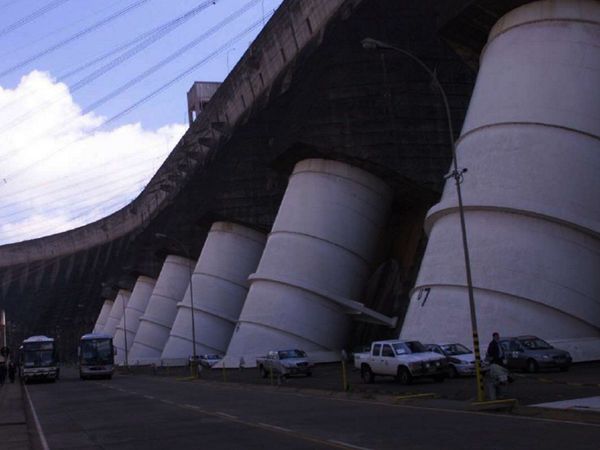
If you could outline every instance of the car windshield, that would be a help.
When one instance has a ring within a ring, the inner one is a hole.
[[[203,358],[209,360],[216,360],[221,359],[219,355],[215,354],[206,354],[208,355],[203,355],[202,359]]]
[[[524,338],[518,340],[526,349],[535,350],[541,350],[552,349],[553,347],[549,344],[541,339],[537,338]]]
[[[401,355],[415,353],[421,353],[427,351],[423,344],[418,341],[408,341],[406,342],[393,343],[392,345],[396,354],[397,355]]]
[[[461,344],[457,343],[453,344],[449,344],[443,345],[440,346],[444,354],[448,356],[452,356],[468,354],[473,353],[469,349]]]
[[[306,357],[306,353],[301,350],[297,350],[296,349],[292,350],[280,351],[278,352],[280,360],[281,359],[298,358],[304,358]]]

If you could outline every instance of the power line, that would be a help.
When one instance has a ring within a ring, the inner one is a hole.
[[[174,60],[186,52],[193,48],[243,14],[261,0],[252,0],[239,9],[189,43],[179,49],[118,88],[101,98],[92,103],[82,110],[82,114],[86,114],[90,112],[143,80]]]
[[[61,5],[70,0],[54,0],[41,8],[18,20],[0,30],[0,37],[1,37],[31,22],[39,17]]]
[[[188,11],[184,14],[146,33],[144,33],[128,43],[96,59],[89,63],[84,64],[68,74],[71,75],[87,68],[101,60],[120,52],[133,45],[138,41],[137,45],[78,81],[71,85],[69,89],[71,94],[76,92],[85,86],[98,78],[131,58],[191,19],[199,13],[210,6],[215,4],[217,0],[209,0]],[[61,98],[57,97],[33,108],[27,111],[6,124],[0,129],[0,133],[10,130],[24,120],[36,114],[35,112],[45,108],[56,103]],[[9,105],[4,105],[0,110],[5,109]],[[62,78],[57,81],[62,81],[65,77]]]
[[[105,121],[100,127],[103,127],[122,117],[149,100],[191,72],[207,62],[217,56],[229,47],[239,41],[247,34],[262,24],[263,18],[250,26],[203,59],[197,63],[189,67],[183,72],[146,96],[136,102],[127,108]]]
[[[36,194],[25,198],[19,197],[17,201],[10,203],[0,204],[0,211],[8,209],[13,209],[29,202],[43,198],[53,194],[57,194],[67,190],[69,191],[69,195],[65,197],[53,197],[51,201],[56,202],[70,198],[68,197],[76,198],[80,196],[83,191],[80,189],[73,189],[83,185],[82,180],[87,185],[101,178],[105,179],[107,175],[98,175],[92,178],[87,174],[78,174],[86,178],[68,184],[64,184],[55,189],[45,190],[40,194]],[[149,166],[144,166],[135,171],[123,170],[118,170],[119,176],[130,176],[143,173],[147,173],[151,170]],[[119,162],[129,161],[135,156],[134,160],[129,162],[129,170],[137,159],[148,161],[147,156],[143,154],[133,154],[119,160]],[[0,220],[5,220],[10,217],[21,214],[33,208],[22,208],[6,215],[0,216]],[[11,197],[17,196],[33,189],[40,189],[39,185],[18,191],[9,193]],[[94,183],[92,187],[97,188],[110,185],[115,182],[111,180],[109,182],[100,184]],[[65,178],[53,180],[42,185],[52,184],[58,182],[63,182]],[[169,152],[165,153],[152,159],[153,162],[167,156]],[[111,164],[105,164],[104,167],[115,164]],[[96,169],[103,166],[97,166],[93,169]]]
[[[135,2],[111,15],[106,17],[87,28],[78,32],[71,36],[55,44],[32,56],[0,72],[0,78],[5,76],[50,53],[90,33],[112,21],[126,14],[148,2],[149,0],[137,0]]]
[[[122,117],[160,93],[191,72],[217,56],[229,47],[240,40],[246,35],[258,27],[262,25],[263,17],[260,21],[255,22],[251,25],[201,60],[197,63],[189,67],[177,76],[161,86],[157,89],[128,107],[115,115],[111,117],[90,132],[89,136],[78,138],[42,158],[35,161],[26,166],[16,170],[3,178],[8,179],[17,175],[52,157],[66,148],[75,143],[86,139],[95,132],[103,128],[107,125]],[[89,112],[89,107],[83,111]]]
[[[47,41],[50,36],[57,34],[82,22],[88,18],[96,16],[105,11],[112,9],[115,4],[121,3],[121,0],[114,0],[107,5],[102,6],[100,9],[90,12],[90,13],[67,24],[63,24],[59,27],[42,35],[37,35],[36,33],[35,39],[33,39],[20,45],[12,45],[10,49],[5,49],[0,55],[0,59],[6,56],[20,51],[40,41]]]

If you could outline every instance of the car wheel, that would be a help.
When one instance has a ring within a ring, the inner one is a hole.
[[[82,374],[80,372],[80,379],[85,381],[86,379],[86,377]]]
[[[457,370],[455,366],[454,365],[450,365],[449,367],[448,374],[449,378],[457,378],[459,375]]]
[[[529,359],[527,362],[526,369],[527,367],[527,372],[531,373],[535,373],[538,372],[538,365],[536,361],[532,359]]]
[[[412,381],[412,376],[409,371],[406,367],[398,367],[397,379],[401,384],[406,385],[410,384]]]
[[[313,372],[310,371],[306,372],[306,376],[309,377],[313,376],[312,375],[312,373]]]
[[[264,366],[261,365],[259,368],[259,372],[261,377],[263,378],[267,378],[268,374],[264,367]]]
[[[569,370],[569,366],[562,366],[558,369],[562,372],[567,372]]]
[[[365,365],[361,366],[361,379],[362,379],[364,383],[373,383],[375,377],[370,367],[369,366],[365,364]]]
[[[444,382],[445,376],[444,374],[439,374],[434,376],[433,375],[433,380],[438,383]]]

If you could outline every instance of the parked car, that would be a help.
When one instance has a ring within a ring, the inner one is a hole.
[[[358,353],[354,355],[355,368],[360,369],[363,382],[372,383],[376,376],[394,376],[401,384],[409,384],[415,377],[431,377],[438,382],[443,381],[447,375],[448,363],[444,356],[427,350],[419,341],[386,340],[372,342],[370,353]]]
[[[222,355],[216,354],[204,354],[199,356],[199,364],[203,367],[207,368],[211,368],[211,367],[222,359]]]
[[[257,358],[256,363],[260,374],[264,379],[271,374],[278,376],[287,377],[291,375],[303,374],[311,377],[314,364],[310,362],[307,355],[304,351],[297,349],[287,350],[269,351],[266,357]]]
[[[524,370],[531,373],[536,372],[541,369],[552,368],[557,368],[563,371],[567,371],[572,363],[572,356],[566,351],[555,348],[551,345],[543,340],[535,336],[521,336],[517,337],[501,338],[499,342],[503,349],[505,355],[506,365],[507,369]]]
[[[426,348],[430,351],[443,355],[448,359],[448,374],[450,378],[461,376],[475,375],[476,371],[475,366],[475,355],[469,348],[459,343],[441,343],[437,344],[427,344]],[[481,370],[484,371],[488,369],[489,365],[486,361],[481,360]]]

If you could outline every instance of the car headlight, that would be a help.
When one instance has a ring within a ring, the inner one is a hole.
[[[550,359],[551,357],[551,355],[545,354],[541,356],[543,357],[541,358],[546,359]]]

